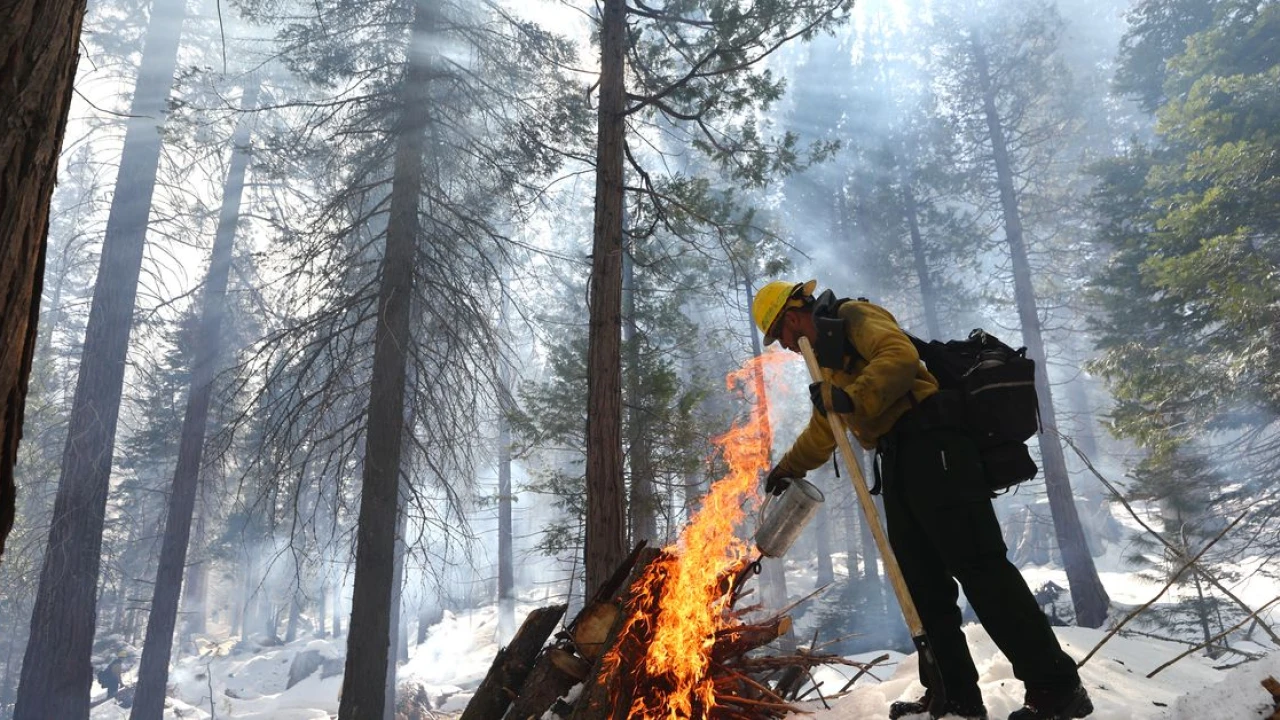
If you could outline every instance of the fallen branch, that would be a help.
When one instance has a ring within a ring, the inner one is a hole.
[[[870,662],[860,667],[859,671],[839,690],[837,694],[842,694],[847,691],[853,684],[865,674],[869,674],[871,669],[880,663],[889,659],[890,655],[886,653],[877,657]]]
[[[1135,636],[1150,638],[1166,642],[1191,646],[1196,643],[1193,641],[1130,629],[1120,631],[1120,636],[1129,637]],[[1216,650],[1241,656],[1245,659],[1241,662],[1247,662],[1261,658],[1265,654],[1253,653],[1225,645],[1220,645],[1214,648]]]
[[[1059,432],[1057,436],[1072,449],[1095,477],[1100,481],[1141,527],[1158,540],[1167,548],[1175,553],[1179,552],[1176,547],[1148,525],[1111,482],[1106,479],[1096,468],[1086,454],[1078,448],[1070,437]],[[1245,612],[1251,612],[1251,608],[1227,588],[1214,576],[1197,564],[1193,564],[1192,569],[1221,591]],[[1280,647],[1280,638],[1270,626],[1259,618],[1258,623],[1278,647]]]
[[[1233,626],[1206,641],[1195,646],[1182,653],[1151,671],[1146,677],[1150,679],[1164,669],[1190,654],[1206,647],[1238,629],[1269,607],[1280,600],[1279,595]]]
[[[1157,601],[1172,587],[1187,569],[1198,561],[1200,557],[1248,515],[1247,510],[1227,526],[1211,540],[1193,557],[1174,573],[1158,593],[1144,604],[1136,608],[1107,633],[1089,652],[1084,658],[1077,663],[1078,668],[1082,667],[1095,653],[1130,621]]]

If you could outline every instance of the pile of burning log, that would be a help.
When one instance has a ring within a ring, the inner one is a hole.
[[[828,697],[846,690],[873,665],[887,656],[866,665],[804,647],[784,655],[755,653],[791,630],[790,608],[767,614],[757,605],[737,607],[739,600],[752,594],[743,584],[753,575],[751,562],[743,561],[719,584],[720,622],[708,636],[685,635],[682,642],[702,651],[686,673],[677,668],[655,671],[655,643],[661,643],[664,595],[671,592],[665,577],[677,559],[663,551],[638,547],[610,580],[563,630],[556,632],[567,606],[542,607],[530,614],[508,646],[499,651],[487,675],[461,717],[465,720],[525,720],[543,717],[547,710],[566,720],[595,720],[668,716],[675,707],[679,716],[692,718],[755,719],[779,718],[801,710],[794,704],[803,700],[824,698],[820,683],[812,680],[811,670],[819,665],[837,664],[857,667],[857,675],[842,687],[825,693]]]
[[[779,558],[822,498],[792,505],[785,501],[773,515],[787,521],[761,524],[778,530],[769,542],[750,544],[737,536],[761,501],[757,492],[762,474],[769,468],[772,437],[763,391],[763,364],[776,361],[765,354],[725,378],[729,387],[752,388],[757,396],[746,419],[715,440],[728,472],[712,484],[676,541],[661,551],[638,546],[577,616],[557,633],[566,606],[545,607],[531,614],[508,646],[501,650],[461,720],[524,720],[552,715],[571,720],[686,718],[735,720],[779,718],[798,711],[796,704],[813,694],[819,699],[844,691],[883,656],[866,666],[818,651],[816,637],[810,647],[768,656],[762,649],[791,631],[790,607],[768,614],[760,606],[738,607],[751,592],[743,587],[758,565],[749,558],[763,554]],[[858,667],[857,675],[834,693],[813,679],[812,668],[832,663]],[[856,483],[865,509],[875,517],[866,488]],[[881,557],[891,564],[892,555],[882,548]],[[846,437],[842,450],[851,455]]]

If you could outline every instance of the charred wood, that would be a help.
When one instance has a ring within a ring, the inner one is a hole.
[[[506,712],[534,667],[538,653],[552,633],[567,609],[567,605],[555,605],[534,610],[526,619],[508,646],[499,651],[489,671],[461,716],[461,720],[500,720]]]

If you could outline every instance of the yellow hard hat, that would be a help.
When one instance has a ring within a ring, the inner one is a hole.
[[[766,284],[758,290],[753,301],[752,312],[755,323],[762,333],[766,346],[776,341],[776,337],[771,331],[785,309],[802,305],[802,299],[813,294],[816,284],[816,280],[798,283],[777,280]]]

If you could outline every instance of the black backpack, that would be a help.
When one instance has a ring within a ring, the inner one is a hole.
[[[962,429],[972,436],[980,450],[988,486],[997,493],[1036,476],[1038,469],[1025,443],[1041,430],[1038,401],[1035,385],[1035,361],[1026,357],[1026,347],[1015,350],[982,329],[974,329],[966,340],[926,341],[904,332],[914,345],[922,361],[939,382],[940,390],[928,416],[928,422]],[[848,298],[837,298],[827,289],[816,300],[814,315],[818,337],[814,350],[821,366],[834,369],[847,369],[846,363],[861,356],[848,342],[843,322],[836,311]]]
[[[1038,469],[1025,443],[1041,430],[1038,399],[1035,387],[1035,361],[1026,356],[1026,347],[1014,349],[982,329],[974,329],[966,340],[924,341],[907,333],[928,370],[938,379],[944,407],[952,407],[952,424],[962,428],[974,439],[980,450],[989,487],[997,493],[1034,477]]]

